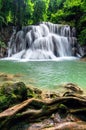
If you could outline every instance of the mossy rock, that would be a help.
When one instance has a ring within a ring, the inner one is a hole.
[[[16,95],[14,96],[20,97],[21,101],[27,99],[27,89],[24,83],[22,82],[19,82],[15,83],[11,84],[13,83],[4,83],[1,88],[1,94],[3,94],[7,96],[12,95]]]
[[[28,86],[27,88],[28,98],[33,98],[31,97],[37,98],[41,98],[42,91],[40,89],[33,87],[35,88]]]
[[[13,105],[21,102],[27,99],[27,89],[24,83],[22,82],[19,82],[15,83],[5,83],[1,86],[0,93],[0,107],[1,111],[3,109],[5,109]]]
[[[9,102],[8,98],[4,95],[0,95],[0,111],[1,113],[4,109],[8,108],[9,104]]]

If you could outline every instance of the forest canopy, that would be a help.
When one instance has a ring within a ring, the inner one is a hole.
[[[55,23],[68,24],[71,26],[75,26],[76,27],[78,40],[80,43],[81,44],[86,44],[86,0],[0,0],[0,28],[4,27],[2,26],[7,26],[11,25],[14,26],[18,26],[20,29],[22,26],[26,26],[32,24],[36,24],[43,21],[47,21]]]

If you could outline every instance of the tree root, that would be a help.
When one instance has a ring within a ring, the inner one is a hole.
[[[59,123],[59,124],[53,127],[40,129],[43,130],[86,130],[86,122],[62,122],[64,123]]]
[[[69,96],[71,97],[60,97],[53,99],[48,99],[47,101],[45,100],[36,99],[34,98],[28,99],[19,104],[7,109],[4,111],[0,113],[0,129],[3,128],[3,130],[4,130],[4,126],[8,128],[8,126],[12,125],[15,122],[24,120],[26,122],[28,121],[29,123],[34,121],[35,122],[39,120],[48,118],[49,117],[54,113],[58,112],[63,119],[65,115],[66,117],[69,113],[75,116],[81,120],[84,121],[86,121],[86,99],[84,98],[82,98],[78,96],[79,97],[75,97]],[[71,124],[71,126],[76,124],[69,122],[71,123],[67,122],[69,123],[64,124],[64,125],[68,127],[69,124]],[[60,129],[58,128],[63,127],[63,124],[60,126],[56,126],[56,129]],[[86,129],[86,124],[85,127]],[[81,126],[80,127],[81,129]]]

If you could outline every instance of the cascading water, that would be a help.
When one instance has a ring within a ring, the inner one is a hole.
[[[76,50],[77,40],[75,36],[75,32],[76,33],[74,28],[69,28],[71,27],[67,25],[53,24],[48,22],[44,22],[37,25],[35,26],[33,25],[25,27],[22,28],[22,30],[16,33],[14,32],[10,41],[8,45],[8,57],[10,57],[22,59],[54,59],[58,57],[74,56],[77,55]]]

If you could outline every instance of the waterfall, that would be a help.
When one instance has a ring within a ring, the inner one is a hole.
[[[49,22],[41,22],[43,23],[39,23],[39,25],[33,25],[27,26],[22,28],[22,30],[17,32],[18,33],[13,32],[12,36],[8,44],[8,57],[10,57],[22,59],[54,59],[58,57],[75,56],[76,56],[77,48],[76,49],[77,44],[77,40],[75,36],[76,36],[75,28],[71,28],[70,26],[66,25],[57,24],[53,24]]]

